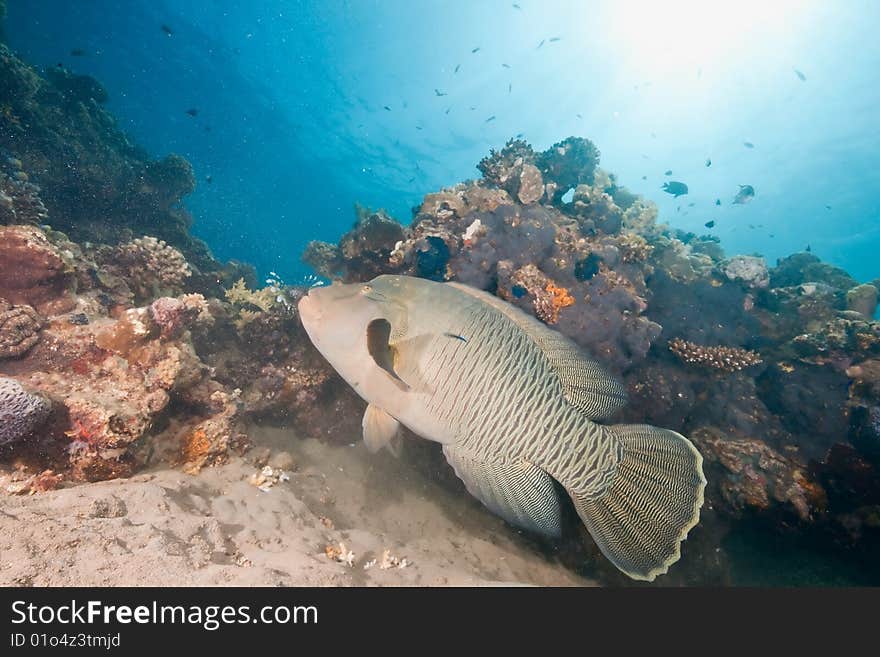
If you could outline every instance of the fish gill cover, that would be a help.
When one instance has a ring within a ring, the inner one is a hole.
[[[660,56],[637,11],[622,22],[612,6],[560,3],[555,12],[526,3],[411,9],[404,4],[358,5],[340,15],[315,2],[268,11],[242,3],[222,14],[210,4],[137,3],[108,19],[107,2],[70,6],[10,1],[0,56],[0,378],[7,391],[0,412],[12,428],[0,443],[0,479],[10,496],[135,474],[157,463],[191,472],[245,458],[257,468],[253,484],[267,490],[285,485],[284,459],[270,461],[255,422],[283,426],[332,446],[357,439],[364,405],[317,353],[302,328],[295,305],[309,287],[332,278],[354,283],[388,272],[465,283],[508,301],[575,341],[624,382],[631,401],[614,421],[653,424],[687,435],[702,454],[708,483],[703,517],[666,580],[673,583],[880,583],[877,569],[862,566],[880,545],[880,327],[875,319],[880,274],[869,254],[876,248],[876,169],[860,165],[879,137],[860,131],[875,87],[853,87],[832,73],[847,54],[844,41],[810,41],[822,8],[783,16],[795,26],[769,34],[745,54],[735,34],[709,48],[706,63],[674,48]],[[585,538],[561,551],[569,572],[623,583]],[[405,440],[403,458],[422,475],[460,493],[439,469],[438,453]],[[591,34],[566,33],[567,26],[613,24],[618,46],[640,36],[640,62]],[[809,566],[779,573],[768,545],[797,546]],[[348,567],[365,547],[331,544],[327,567]],[[755,69],[743,63],[782,45],[789,58]],[[867,22],[839,13],[824,22],[841,33]],[[680,97],[690,100],[678,118],[658,109]],[[879,63],[876,45],[867,45],[859,61]],[[380,549],[372,563],[407,562]],[[455,36],[453,45],[435,46],[438,31]],[[616,88],[607,61],[630,83]],[[529,565],[543,562],[539,551],[526,549]],[[329,509],[319,524],[334,527]],[[822,104],[833,95],[844,108]]]

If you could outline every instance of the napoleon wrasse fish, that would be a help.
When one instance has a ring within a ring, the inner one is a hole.
[[[441,443],[444,454],[469,491],[492,511],[517,526],[549,536],[561,535],[563,502],[556,481],[566,493],[603,554],[630,578],[652,581],[680,557],[680,544],[698,521],[706,483],[700,454],[689,440],[675,432],[646,425],[601,425],[625,403],[625,388],[567,338],[493,295],[456,283],[439,283],[412,277],[382,275],[366,284],[335,285],[311,290],[298,304],[302,321],[316,348],[368,404],[363,421],[364,441],[372,451],[393,445],[402,424],[424,438]]]

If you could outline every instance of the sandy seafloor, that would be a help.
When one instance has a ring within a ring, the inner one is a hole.
[[[339,446],[298,438],[292,429],[256,427],[250,433],[253,447],[242,457],[233,457],[228,464],[189,475],[164,465],[146,469],[133,477],[58,489],[37,495],[5,497],[0,514],[0,585],[25,586],[258,586],[483,585],[504,584],[580,586],[593,584],[540,551],[534,541],[496,518],[454,485],[427,476],[388,453],[370,454],[361,441]],[[263,491],[249,480],[266,465],[289,475]],[[328,557],[324,548],[341,543],[354,554],[351,566]],[[406,559],[406,567],[380,568],[384,551],[400,560]]]

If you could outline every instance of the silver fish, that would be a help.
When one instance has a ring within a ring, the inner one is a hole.
[[[368,405],[363,421],[364,440],[371,451],[396,445],[401,424],[422,437],[442,444],[443,453],[468,490],[492,511],[517,526],[549,536],[561,535],[563,507],[555,481],[571,498],[579,516],[606,557],[631,578],[652,581],[680,557],[680,544],[698,521],[706,481],[702,471],[702,458],[690,441],[675,432],[646,425],[602,424],[625,403],[625,388],[568,339],[494,295],[456,283],[439,283],[411,277],[382,275],[367,283],[314,288],[298,304],[303,324],[314,345]]]

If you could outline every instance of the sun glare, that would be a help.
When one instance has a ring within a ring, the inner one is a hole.
[[[785,32],[788,17],[804,8],[804,3],[796,0],[740,0],[736,2],[703,0],[666,0],[662,2],[626,1],[614,3],[609,23],[612,38],[624,58],[644,73],[667,74],[716,65],[748,53],[754,44]]]

